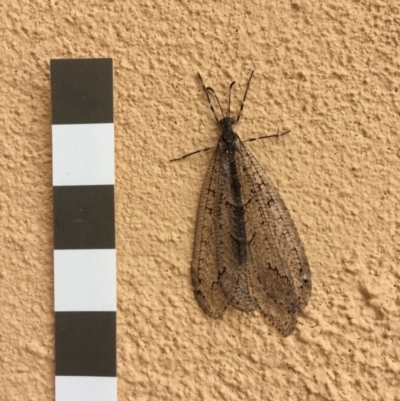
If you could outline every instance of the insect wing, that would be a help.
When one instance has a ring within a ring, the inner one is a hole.
[[[226,298],[229,304],[239,310],[246,312],[250,312],[258,309],[258,303],[250,296],[247,267],[247,256],[246,243],[248,239],[248,234],[245,227],[243,217],[243,201],[240,195],[240,183],[236,172],[240,171],[241,166],[232,166],[232,157],[236,157],[236,153],[233,155],[228,152],[224,142],[221,138],[216,149],[219,154],[219,169],[218,200],[215,210],[215,229],[217,241],[216,246],[217,254],[217,258],[216,262],[219,270],[219,279]]]
[[[247,247],[247,267],[250,292],[252,297],[258,304],[261,310],[271,322],[282,334],[287,335],[294,329],[299,311],[306,306],[311,293],[311,274],[304,248],[288,211],[279,194],[265,174],[253,155],[247,149],[238,137],[236,155],[244,209],[244,216],[248,238]]]
[[[220,206],[219,204],[220,162],[220,154],[216,150],[212,158],[204,181],[199,203],[192,263],[191,269],[192,279],[192,283],[196,299],[205,313],[211,317],[216,319],[221,317],[228,305],[220,280],[220,273],[217,262],[217,255],[218,251],[217,246],[216,217]]]

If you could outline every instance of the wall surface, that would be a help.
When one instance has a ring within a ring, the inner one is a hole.
[[[400,5],[396,1],[343,0],[316,2],[310,0],[242,1],[106,1],[4,0],[1,5],[2,69],[1,79],[0,190],[1,241],[0,254],[0,401],[54,400],[54,342],[51,117],[49,60],[53,58],[114,57],[116,144],[116,216],[118,268],[118,391],[120,400],[386,400],[400,400],[400,293],[400,150],[399,143],[400,91]],[[217,92],[225,106],[229,82],[237,80],[233,104],[237,110],[251,69],[256,69],[238,132],[243,139],[288,129],[293,131],[285,137],[247,143],[278,189],[295,222],[306,249],[313,275],[313,294],[293,334],[285,339],[257,312],[246,314],[230,308],[221,320],[211,320],[201,311],[192,294],[190,267],[199,193],[211,155],[208,151],[171,164],[169,159],[215,144],[219,134],[197,76],[198,71]]]

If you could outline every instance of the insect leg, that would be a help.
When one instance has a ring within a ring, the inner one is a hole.
[[[180,160],[195,154],[202,152],[208,151],[212,149],[215,149],[215,147],[209,147],[207,148],[201,149],[190,153],[182,156],[178,158],[172,159],[169,161],[171,162]]]
[[[242,141],[243,142],[255,141],[256,140],[270,138],[275,137],[279,137],[289,133],[290,132],[292,131],[288,130],[281,133],[274,134],[270,135],[266,135],[258,137],[252,138],[247,139]]]

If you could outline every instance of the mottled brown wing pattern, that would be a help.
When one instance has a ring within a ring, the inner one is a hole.
[[[215,229],[217,241],[217,262],[220,272],[220,279],[223,290],[228,303],[237,309],[246,312],[250,312],[258,308],[257,302],[251,297],[248,286],[247,273],[247,269],[246,264],[241,264],[237,242],[237,227],[234,225],[238,223],[234,210],[238,205],[233,192],[232,183],[235,178],[231,176],[231,172],[229,166],[229,155],[224,150],[224,142],[220,139],[217,149],[219,155],[219,182],[218,205],[215,209]]]
[[[254,204],[249,203],[245,211],[245,217],[249,219],[249,229],[256,227],[258,230],[266,225],[269,227],[268,231],[263,231],[271,236],[274,249],[274,255],[273,263],[277,263],[274,267],[278,272],[281,275],[290,277],[298,304],[298,310],[302,310],[307,304],[311,294],[311,272],[302,242],[288,210],[279,194],[257,161],[244,145],[239,138],[238,143],[238,154],[241,159],[241,163],[246,172],[247,183],[241,187],[252,188],[258,202],[259,208],[259,216],[255,213],[250,212],[250,208],[254,208]],[[267,220],[267,224],[263,223]]]
[[[279,194],[258,163],[238,138],[237,165],[241,167],[239,178],[241,184],[246,230],[249,234],[249,240],[247,244],[247,250],[248,257],[246,262],[250,292],[252,297],[258,304],[261,310],[275,327],[284,335],[289,335],[296,325],[298,312],[306,306],[311,293],[311,274],[304,248],[288,211]]]
[[[196,225],[195,238],[191,271],[193,288],[196,299],[205,313],[211,317],[216,319],[221,317],[229,304],[225,296],[220,279],[220,274],[217,262],[217,237],[215,221],[220,205],[219,200],[220,164],[219,160],[220,156],[219,152],[215,152],[208,168],[201,192]]]
[[[259,308],[274,326],[285,336],[290,334],[296,325],[298,313],[307,303],[311,293],[311,275],[304,249],[289,212],[278,193],[257,162],[238,137],[235,158],[237,169],[237,178],[232,177],[229,165],[229,157],[223,150],[223,144],[220,139],[207,172],[200,198],[196,228],[192,268],[192,281],[196,298],[203,311],[212,318],[220,318],[229,304],[242,311],[249,312]],[[237,206],[231,185],[234,179],[239,181],[241,194],[240,205],[243,209],[243,217],[246,234],[246,256],[240,264],[238,255],[236,217],[233,209]]]

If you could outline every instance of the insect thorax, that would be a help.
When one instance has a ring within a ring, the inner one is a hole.
[[[232,144],[236,141],[237,135],[234,131],[233,128],[234,124],[234,120],[230,117],[224,117],[219,122],[223,129],[223,131],[221,137],[222,139],[228,146]]]

